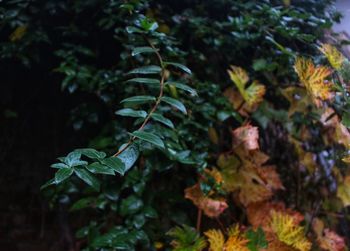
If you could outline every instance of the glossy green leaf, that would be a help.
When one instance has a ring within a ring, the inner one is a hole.
[[[164,144],[160,137],[152,133],[141,131],[134,131],[131,135],[135,136],[135,137],[153,144],[161,148],[164,148]]]
[[[123,162],[117,157],[110,157],[101,161],[101,163],[112,169],[118,173],[122,175],[124,175],[125,171],[125,166]]]
[[[88,171],[92,172],[90,173],[104,174],[111,175],[115,175],[114,170],[107,166],[99,163],[98,162],[94,162],[86,167]]]
[[[55,163],[50,166],[50,167],[59,169],[62,168],[69,168],[69,166],[63,163]]]
[[[95,199],[94,197],[86,197],[88,198],[83,198],[77,201],[71,206],[70,211],[74,211],[82,209],[89,207],[94,203]]]
[[[169,97],[162,97],[162,101],[163,101],[176,108],[185,114],[187,114],[187,112],[186,108],[181,102],[176,99]]]
[[[120,207],[120,213],[122,216],[131,215],[136,213],[140,210],[141,210],[143,206],[143,202],[140,199],[133,195],[132,195],[127,198],[123,200],[122,201]]]
[[[92,187],[97,191],[101,190],[100,189],[100,181],[86,170],[82,168],[74,168],[74,173],[82,180],[87,184]]]
[[[58,170],[55,175],[55,183],[58,184],[65,180],[71,176],[73,172],[73,169],[69,168],[62,168]]]
[[[184,90],[185,91],[189,93],[193,96],[198,96],[197,91],[185,84],[177,82],[170,82],[172,81],[164,83],[167,85],[171,85],[177,88],[178,89]]]
[[[162,115],[157,113],[152,113],[151,118],[154,120],[164,124],[165,125],[171,128],[174,128],[174,125],[171,120],[166,118]]]
[[[159,74],[161,71],[162,70],[161,67],[154,65],[148,65],[150,66],[145,66],[133,69],[126,74]]]
[[[171,65],[176,67],[180,69],[188,74],[190,74],[191,76],[192,73],[190,69],[184,65],[178,63],[172,62],[165,62],[166,65]]]
[[[146,84],[151,86],[158,87],[160,86],[160,81],[158,79],[146,78],[132,78],[134,79],[130,79],[125,82],[131,83],[135,83]]]
[[[77,152],[91,159],[102,159],[106,157],[106,153],[102,152],[103,151],[98,151],[94,149],[90,148],[83,148],[81,149],[76,149],[75,152]]]
[[[133,49],[131,55],[134,56],[135,56],[142,53],[153,53],[157,51],[158,50],[151,48],[153,47],[137,47]]]
[[[146,112],[142,110],[136,110],[129,108],[125,108],[120,110],[119,110],[114,113],[117,115],[123,116],[136,117],[145,118],[147,116],[147,112]]]
[[[135,144],[131,144],[128,148],[121,153],[118,157],[124,164],[125,166],[125,172],[129,170],[134,164],[138,158],[139,156],[139,150],[137,145]],[[120,147],[121,150],[125,145],[125,144]]]
[[[134,97],[130,97],[125,99],[121,101],[121,103],[134,104],[142,104],[150,102],[155,102],[156,100],[156,98],[152,96],[132,96]]]

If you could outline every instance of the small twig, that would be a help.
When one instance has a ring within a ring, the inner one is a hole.
[[[165,73],[165,68],[163,60],[159,52],[158,51],[151,42],[146,38],[145,38],[154,51],[157,57],[159,63],[161,67],[161,74],[160,87],[160,91],[155,103],[150,112],[149,112],[141,126],[136,130],[141,132],[149,121],[152,115],[157,109],[160,103],[163,96],[164,91]],[[137,137],[133,136],[129,140],[122,149],[121,149],[112,156],[115,157],[119,155],[127,149],[133,142],[136,138]]]
[[[199,232],[201,227],[202,212],[202,209],[198,208],[197,218],[197,222],[196,227],[197,232]]]

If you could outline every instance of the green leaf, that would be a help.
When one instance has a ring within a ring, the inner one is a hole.
[[[143,208],[143,204],[142,200],[133,195],[132,195],[127,198],[123,200],[122,201],[120,207],[120,212],[121,216],[131,215],[136,213]]]
[[[103,165],[97,162],[94,162],[86,167],[88,171],[92,172],[90,173],[95,173],[111,175],[115,175],[114,170],[105,165]]]
[[[66,164],[70,167],[81,166],[79,165],[84,165],[89,164],[85,161],[81,161],[80,159],[81,157],[81,153],[74,151],[70,153],[63,159]]]
[[[249,241],[249,242],[247,245],[248,249],[251,251],[259,251],[260,249],[264,249],[268,247],[268,243],[266,239],[265,234],[261,227],[259,227],[255,233],[252,229],[251,229],[246,232],[246,236]]]
[[[156,98],[152,96],[132,96],[134,97],[130,97],[125,99],[121,101],[121,103],[136,104],[142,104],[150,102],[155,102],[156,100]]]
[[[147,112],[146,112],[142,110],[134,110],[129,108],[126,108],[119,110],[115,112],[116,115],[125,116],[134,117],[138,117],[145,118],[147,116]]]
[[[350,115],[349,113],[345,113],[342,115],[342,119],[341,123],[348,128],[350,128]]]
[[[50,166],[50,167],[59,169],[62,168],[69,168],[69,166],[63,163],[55,163]]]
[[[174,127],[174,125],[171,120],[166,118],[162,115],[157,113],[152,113],[151,116],[152,120],[153,118],[154,120],[164,124],[165,125],[173,129]]]
[[[87,184],[92,187],[97,191],[101,190],[100,189],[100,181],[92,175],[86,170],[82,168],[74,168],[74,171],[77,176]]]
[[[69,168],[62,168],[58,170],[55,175],[55,183],[58,184],[65,180],[71,176],[73,172],[73,169]]]
[[[157,50],[150,47],[137,47],[133,49],[131,55],[134,56],[135,56],[142,53],[153,53],[157,51]]]
[[[70,211],[74,211],[86,208],[91,206],[95,200],[95,198],[93,197],[86,197],[88,198],[83,198],[77,201],[71,206]]]
[[[124,175],[125,171],[125,166],[124,164],[119,158],[115,157],[110,157],[101,161],[101,163],[107,166],[112,169],[118,173],[122,175]]]
[[[190,75],[192,74],[191,70],[187,67],[181,64],[172,62],[163,62],[167,65],[171,65],[181,69],[183,71],[189,74]]]
[[[177,88],[185,91],[189,93],[193,96],[198,96],[197,91],[185,84],[177,82],[173,82],[169,81],[171,82],[166,82],[165,85],[171,85]]]
[[[130,79],[126,81],[128,83],[130,82],[134,83],[147,84],[153,86],[159,87],[160,85],[160,81],[158,79],[146,78],[132,78],[134,79]]]
[[[117,157],[124,163],[125,167],[125,172],[129,170],[134,164],[138,158],[139,154],[139,150],[137,145],[136,144],[132,144]],[[120,147],[121,150],[125,145],[125,144]]]
[[[48,187],[52,185],[55,185],[56,183],[55,179],[53,179],[55,178],[51,179],[39,188],[41,189],[39,190],[43,190]]]
[[[135,131],[130,135],[135,136],[135,137],[153,144],[161,148],[164,148],[164,144],[162,140],[157,136],[155,134],[142,131]]]
[[[76,149],[75,152],[77,152],[91,159],[102,159],[106,157],[106,153],[102,152],[103,151],[98,151],[94,149],[90,148],[83,148],[81,149]]]
[[[162,97],[162,101],[166,102],[167,103],[176,108],[185,114],[187,114],[187,111],[185,106],[179,101],[173,98],[169,97]]]
[[[161,71],[162,70],[161,67],[154,65],[148,65],[150,66],[145,66],[137,68],[136,68],[132,70],[127,73],[128,75],[131,74],[159,74]]]

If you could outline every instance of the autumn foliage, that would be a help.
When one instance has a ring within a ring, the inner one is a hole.
[[[193,202],[199,211],[197,231],[200,227],[201,213],[220,222],[226,217],[233,216],[226,210],[231,207],[239,208],[246,218],[233,220],[230,227],[210,228],[203,233],[210,251],[244,251],[255,250],[278,251],[302,251],[317,250],[340,251],[346,250],[344,239],[336,233],[335,229],[328,228],[320,213],[320,207],[327,206],[319,204],[314,208],[287,206],[288,199],[286,191],[290,184],[284,182],[279,172],[279,167],[272,164],[268,155],[261,150],[259,129],[250,122],[251,114],[256,111],[264,100],[266,93],[266,87],[257,81],[251,81],[246,71],[238,66],[230,66],[228,73],[234,85],[225,90],[224,94],[230,101],[232,105],[246,120],[243,125],[232,130],[231,135],[232,146],[230,150],[217,156],[216,164],[206,168],[195,185],[185,190],[185,197]],[[314,119],[322,128],[320,136],[324,145],[329,147],[337,145],[346,149],[350,146],[350,135],[347,128],[342,122],[342,113],[337,110],[333,100],[343,98],[344,90],[348,85],[342,78],[340,71],[347,60],[334,46],[327,44],[322,44],[320,50],[328,60],[330,65],[316,65],[311,59],[297,56],[293,65],[300,83],[279,90],[289,103],[288,118],[298,113],[312,112],[318,115]],[[295,150],[298,163],[297,168],[298,172],[303,173],[303,179],[311,179],[320,172],[316,154],[305,149],[305,142],[312,140],[312,129],[306,126],[299,128],[297,132],[290,131],[287,140]],[[350,177],[345,169],[341,170],[333,163],[330,175],[334,176],[338,185],[336,191],[332,192],[326,191],[321,192],[326,201],[340,201],[338,208],[350,206]],[[210,182],[216,183],[210,189],[205,192],[200,187]],[[349,157],[345,155],[342,162],[350,163]],[[314,189],[325,189],[321,187]]]

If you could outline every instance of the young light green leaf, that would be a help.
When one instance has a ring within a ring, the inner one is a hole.
[[[115,157],[110,157],[101,161],[101,163],[112,169],[118,173],[122,175],[124,175],[125,171],[125,166],[124,164],[119,158]]]
[[[163,62],[167,65],[171,65],[176,67],[180,69],[190,75],[192,74],[191,70],[187,67],[181,64],[173,62]]]
[[[156,98],[152,96],[132,96],[134,97],[130,97],[125,99],[121,101],[121,103],[136,104],[142,104],[150,102],[155,102],[156,100]]]
[[[90,173],[95,173],[111,175],[115,175],[114,170],[105,165],[103,165],[97,162],[94,162],[86,167],[88,171],[92,172]]]
[[[147,78],[134,78],[126,81],[127,82],[138,83],[142,84],[146,84],[151,86],[155,86],[159,87],[160,83],[161,82],[157,79]]]
[[[73,169],[69,168],[62,168],[58,170],[55,175],[55,183],[58,184],[65,180],[71,176],[73,172]]]
[[[137,47],[133,49],[131,55],[134,56],[135,56],[142,53],[153,53],[157,51],[157,50],[150,47]]]
[[[189,93],[193,96],[198,96],[197,91],[192,88],[187,85],[182,83],[169,81],[169,82],[164,83],[167,85],[171,85],[177,88],[185,91]]]
[[[145,66],[137,68],[136,68],[132,70],[127,73],[128,75],[131,74],[159,74],[161,71],[162,70],[161,67],[154,65],[148,65],[150,66]]]
[[[166,118],[162,115],[157,113],[152,113],[151,118],[154,119],[154,120],[164,124],[165,125],[173,129],[174,127],[174,125],[171,120]]]
[[[130,135],[135,136],[135,137],[153,144],[161,148],[164,148],[164,144],[162,140],[156,135],[152,133],[141,131],[135,131]]]
[[[139,150],[137,145],[136,144],[132,144],[117,157],[124,163],[125,167],[125,172],[129,170],[134,164],[138,158],[139,154]],[[124,144],[119,148],[121,149],[126,145]]]
[[[86,170],[82,168],[74,168],[74,173],[82,180],[87,184],[92,187],[97,191],[101,190],[100,189],[100,182],[97,178],[92,175]]]
[[[173,98],[169,97],[162,97],[162,101],[166,102],[167,103],[176,108],[185,114],[187,114],[187,111],[185,106],[179,101]]]
[[[145,118],[147,116],[147,112],[146,112],[142,110],[136,110],[129,108],[125,108],[120,110],[119,110],[114,113],[117,115],[123,116],[136,117]]]

